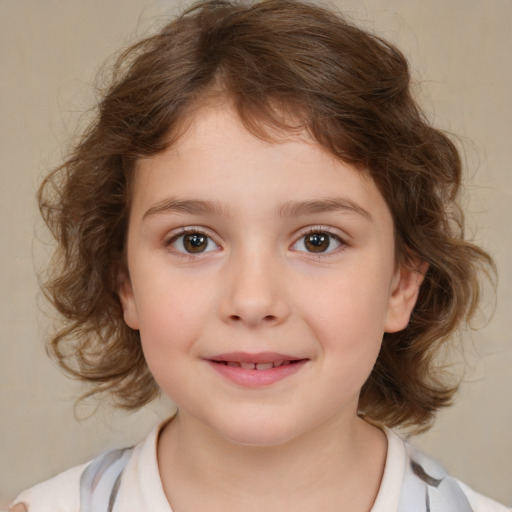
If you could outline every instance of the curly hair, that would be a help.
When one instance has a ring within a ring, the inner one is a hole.
[[[246,128],[257,136],[271,138],[274,131],[305,130],[330,153],[370,175],[390,208],[394,221],[397,264],[407,265],[413,256],[430,264],[408,326],[400,332],[385,335],[377,362],[360,395],[360,413],[375,423],[428,428],[437,409],[449,404],[457,387],[443,382],[436,370],[435,355],[462,323],[470,321],[480,300],[479,271],[495,268],[489,254],[464,238],[464,217],[458,203],[461,181],[461,158],[452,140],[429,124],[410,92],[410,73],[405,58],[392,44],[351,24],[340,15],[322,7],[296,0],[269,0],[256,3],[209,1],[193,6],[157,33],[130,47],[118,59],[95,116],[67,161],[48,175],[39,189],[40,211],[58,243],[45,292],[65,321],[49,344],[49,350],[64,369],[77,378],[93,384],[90,393],[109,392],[117,405],[130,409],[140,407],[155,397],[159,390],[145,363],[138,332],[126,326],[118,295],[119,275],[125,267],[125,243],[130,205],[130,188],[135,162],[140,158],[157,154],[173,144],[184,131],[184,122],[208,95],[221,95],[230,99]]]

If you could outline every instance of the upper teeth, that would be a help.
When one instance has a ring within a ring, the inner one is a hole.
[[[250,369],[265,370],[270,369],[274,367],[278,367],[282,365],[290,364],[290,361],[279,361],[264,363],[239,362],[232,361],[227,361],[226,364],[233,367],[240,367],[244,369]]]

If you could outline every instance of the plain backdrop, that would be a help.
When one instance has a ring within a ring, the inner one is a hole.
[[[0,422],[0,505],[19,491],[68,467],[84,462],[103,450],[136,442],[158,421],[169,413],[171,406],[167,401],[157,402],[133,415],[101,407],[94,415],[94,406],[77,409],[82,419],[75,419],[73,405],[80,388],[61,374],[45,355],[44,341],[49,324],[38,289],[36,273],[51,251],[51,242],[39,218],[34,197],[42,175],[59,162],[72,135],[83,120],[81,113],[93,105],[95,97],[92,86],[98,68],[113,52],[162,25],[169,14],[187,4],[173,1],[117,0],[0,0],[0,317],[1,333],[0,381],[2,418]],[[511,0],[332,0],[350,18],[399,45],[411,61],[415,90],[429,118],[438,126],[461,135],[466,150],[468,230],[497,259],[499,276],[497,303],[492,321],[477,332],[464,333],[466,372],[456,405],[440,413],[433,430],[412,440],[441,460],[453,474],[484,493],[512,506],[512,399],[512,307],[512,175],[511,171],[512,119],[512,4]],[[486,312],[493,310],[492,293],[486,300]]]

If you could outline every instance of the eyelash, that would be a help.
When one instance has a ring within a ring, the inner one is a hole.
[[[329,241],[327,248],[329,248],[333,240],[338,244],[335,248],[327,251],[297,251],[299,252],[303,252],[316,258],[326,257],[337,251],[342,249],[349,244],[337,234],[333,233],[330,228],[323,226],[314,226],[307,229],[307,231],[303,232],[297,240],[297,241],[292,244],[292,247],[296,246],[299,242],[303,241],[303,245],[306,237],[313,235],[325,235],[328,237]]]
[[[173,246],[179,239],[184,237],[187,235],[193,235],[204,236],[208,241],[208,246],[213,243],[218,249],[218,245],[206,231],[200,228],[192,227],[185,227],[181,228],[179,232],[173,234],[168,238],[164,242],[164,247],[168,248],[173,251],[176,255],[187,258],[191,259],[200,255],[211,252],[213,251],[211,250],[200,251],[196,253],[180,250]]]
[[[309,236],[314,235],[324,235],[328,237],[329,241],[327,249],[331,246],[333,240],[338,244],[334,249],[323,251],[294,250],[311,255],[316,258],[326,257],[334,252],[347,246],[347,242],[338,235],[333,233],[330,229],[323,226],[314,226],[307,229],[307,231],[302,233],[296,241],[291,246],[292,250],[298,244]],[[219,246],[206,231],[200,228],[192,227],[184,227],[178,232],[173,234],[164,241],[164,246],[170,249],[179,256],[191,259],[198,256],[206,253],[215,251],[215,249],[202,251],[198,251],[197,253],[180,250],[173,246],[179,239],[189,235],[196,235],[203,236],[209,240],[207,247],[213,243],[218,249]]]

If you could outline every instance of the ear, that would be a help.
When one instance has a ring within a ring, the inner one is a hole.
[[[402,266],[398,268],[393,279],[384,329],[385,332],[390,333],[397,332],[405,329],[409,322],[410,316],[418,298],[419,290],[429,266],[425,261],[416,258],[408,262],[407,266]]]
[[[130,277],[126,271],[122,271],[119,276],[118,295],[122,306],[125,323],[131,328],[135,330],[139,330],[139,325],[137,309]]]

